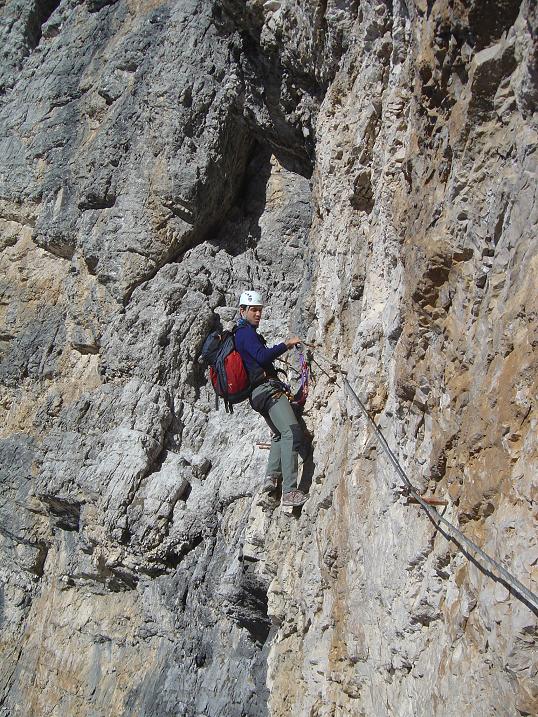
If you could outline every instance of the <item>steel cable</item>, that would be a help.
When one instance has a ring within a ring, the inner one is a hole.
[[[385,438],[383,434],[371,417],[366,407],[350,384],[346,372],[316,349],[311,344],[304,344],[317,352],[318,356],[330,364],[333,371],[341,375],[343,385],[357,404],[373,430],[388,458],[408,490],[426,512],[437,528],[460,546],[464,552],[463,545],[482,569],[493,578],[501,582],[507,587],[535,613],[538,613],[538,596],[530,590],[496,560],[489,555],[442,515],[424,501],[420,494],[411,482]],[[497,574],[480,564],[480,560],[485,561]],[[330,378],[329,374],[313,359],[315,363],[322,372]]]

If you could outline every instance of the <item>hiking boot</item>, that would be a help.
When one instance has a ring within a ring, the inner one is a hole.
[[[284,494],[283,493],[281,506],[285,507],[298,507],[303,505],[307,501],[308,497],[302,491],[297,489]]]
[[[266,475],[261,489],[261,493],[270,493],[277,490],[279,480],[279,476],[275,474],[271,475]]]

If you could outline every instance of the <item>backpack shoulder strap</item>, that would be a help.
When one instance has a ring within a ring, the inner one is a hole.
[[[236,344],[236,339],[237,333],[243,329],[244,329],[248,328],[244,325],[240,326],[236,325],[235,324],[230,333],[231,333],[232,338],[234,346],[235,348]]]

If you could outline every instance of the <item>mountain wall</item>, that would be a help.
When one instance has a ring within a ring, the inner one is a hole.
[[[5,717],[206,717],[530,715],[538,713],[537,616],[530,605],[443,535],[403,490],[402,483],[333,366],[343,369],[419,492],[449,501],[443,514],[533,591],[538,593],[537,497],[537,292],[538,10],[533,0],[168,0],[5,0],[0,7],[0,455],[0,647],[0,716]],[[310,500],[291,516],[260,489],[267,454],[255,444],[270,437],[262,419],[243,403],[230,416],[217,409],[198,358],[203,339],[214,326],[234,321],[239,292],[252,286],[268,296],[261,330],[271,343],[297,332],[313,345],[312,386],[304,417],[315,450],[302,475]]]

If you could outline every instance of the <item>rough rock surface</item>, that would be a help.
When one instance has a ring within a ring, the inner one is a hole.
[[[445,515],[531,589],[538,593],[536,513],[537,292],[538,10],[533,0],[268,1],[8,0],[0,8],[1,67],[0,76],[0,455],[0,647],[0,715],[215,717],[370,715],[529,715],[538,713],[537,614],[437,531],[417,505],[407,502],[401,483],[330,364],[341,365],[418,489],[449,501]],[[304,419],[315,440],[309,500],[298,515],[283,514],[276,500],[258,494],[266,457],[255,442],[269,438],[263,420],[242,404],[231,417],[216,409],[197,355],[209,328],[235,319],[237,294],[250,285],[270,296],[262,331],[272,341],[297,331],[315,344],[314,380]]]

